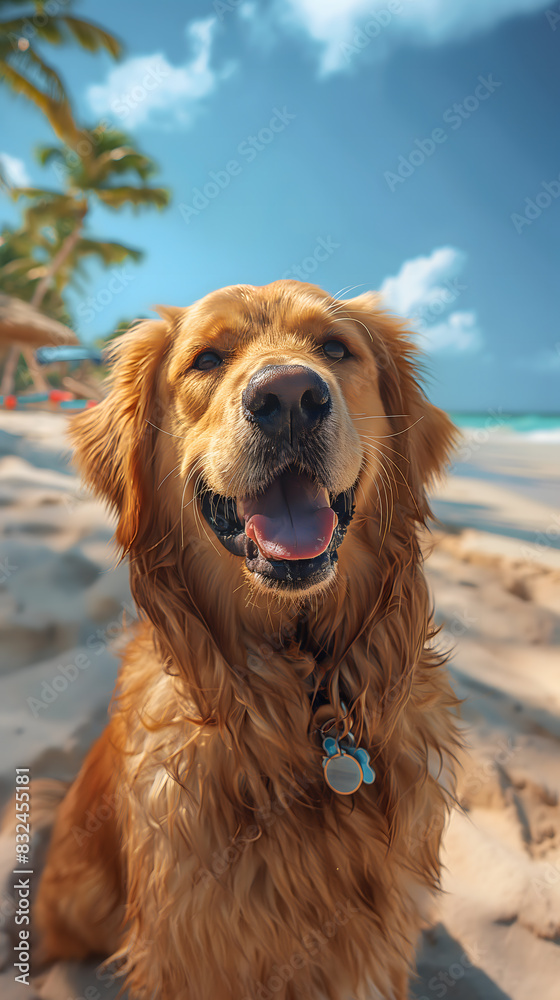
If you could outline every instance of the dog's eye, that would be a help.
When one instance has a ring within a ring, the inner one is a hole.
[[[323,344],[322,347],[323,352],[329,360],[337,361],[351,356],[349,351],[343,343],[334,339]]]
[[[222,364],[222,359],[215,351],[205,351],[198,355],[193,364],[193,368],[202,371],[207,371],[217,367]]]

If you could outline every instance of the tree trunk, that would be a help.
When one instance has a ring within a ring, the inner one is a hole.
[[[45,274],[38,283],[33,294],[31,301],[31,305],[39,309],[53,277],[74,248],[81,236],[86,209],[84,211],[77,223],[75,228],[64,241],[58,251],[53,258]]]
[[[4,396],[12,393],[17,366],[22,349],[22,346],[18,344],[13,344],[10,349],[5,362],[4,369],[0,386],[0,394]]]
[[[11,349],[6,362],[0,388],[1,394],[8,395],[13,391],[16,370],[20,354],[23,353],[28,368],[31,376],[34,389],[38,392],[45,392],[49,390],[50,386],[35,360],[34,353],[31,348],[14,344]],[[79,218],[74,229],[64,241],[48,267],[46,273],[36,286],[30,304],[39,309],[47,292],[52,279],[76,245],[82,233],[83,223],[87,210],[86,204]]]

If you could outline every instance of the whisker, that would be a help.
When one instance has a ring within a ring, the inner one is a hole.
[[[371,442],[377,442],[380,438],[376,435],[368,435],[362,433],[361,441],[365,444],[371,444]],[[410,460],[404,455],[391,446],[384,445],[383,447],[387,450],[400,457],[404,461],[408,464],[410,464]],[[385,454],[385,450],[383,453]]]
[[[376,419],[381,419],[402,418],[400,417],[407,418],[411,415],[407,414],[390,414],[368,415],[355,415],[350,412],[350,416],[355,416],[355,420]]]
[[[408,481],[399,468],[395,466],[397,470],[400,474],[404,485],[408,492],[413,505],[418,514],[420,514],[420,511],[417,502],[410,485]],[[393,482],[398,490],[398,485],[393,475]]]
[[[181,519],[181,545],[182,551],[184,548],[184,535],[183,512],[183,504],[184,498],[188,483],[188,478],[184,484],[182,493],[181,502],[181,511],[180,515]]]
[[[378,466],[378,473],[377,477],[371,470],[366,467],[364,471],[375,487],[377,493],[379,505],[380,517],[379,527],[382,534],[381,543],[382,546],[391,526],[394,509],[394,496],[391,484],[391,480],[397,489],[396,481],[390,470],[384,464],[381,455],[381,461]],[[379,490],[378,482],[381,487],[385,501],[385,511],[384,513],[382,499]],[[389,505],[389,495],[386,488],[388,488],[391,498],[391,502]],[[371,447],[366,445],[366,448]]]
[[[188,440],[187,436],[174,434],[163,429],[154,424],[153,422],[146,418],[146,422],[154,428],[162,433],[166,434],[166,435],[178,438],[182,440]]]
[[[340,289],[333,297],[337,301],[342,295],[347,294],[359,288],[365,287],[365,283],[360,283],[353,286],[347,286]]]
[[[403,429],[397,432],[391,434],[385,435],[381,435],[377,436],[377,439],[380,440],[394,437],[406,432],[411,429],[415,426],[423,419],[424,419],[424,415],[421,415],[414,423]]]
[[[163,484],[172,473],[176,471],[180,468],[181,462],[179,462],[177,466],[168,473],[160,483],[157,488],[157,492],[159,490]]]
[[[214,540],[209,535],[205,523],[201,518],[199,509],[197,504],[193,503],[193,508],[196,524],[198,529],[199,537],[201,537],[201,527],[204,534],[216,552],[218,552]],[[201,472],[196,480],[192,500],[195,501],[203,494],[199,494],[199,486],[203,479],[203,472]],[[206,486],[203,492],[207,490]]]
[[[384,459],[390,462],[399,473],[403,479],[403,483],[408,486],[408,484],[399,466],[379,449],[370,444],[366,444],[365,447],[369,452],[371,454],[379,455],[379,462],[384,471],[392,480],[396,488],[398,489],[398,485],[394,474],[392,470],[388,469],[384,463]]]
[[[373,337],[370,331],[364,323],[360,320],[354,317],[350,318],[351,317],[341,317],[339,318],[333,317],[335,322],[349,320],[351,319],[352,322],[355,322],[362,326],[368,335],[373,342]]]
[[[390,463],[402,476],[402,471],[399,467],[397,463],[387,455],[379,448],[378,448],[370,442],[364,442],[364,447],[379,454],[383,460],[384,459]]]

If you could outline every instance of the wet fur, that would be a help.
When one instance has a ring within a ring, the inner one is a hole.
[[[424,489],[444,466],[455,434],[447,416],[428,402],[417,382],[418,356],[402,324],[382,312],[373,294],[339,302],[313,286],[285,280],[263,288],[239,287],[223,290],[184,310],[162,310],[162,320],[142,323],[117,343],[111,392],[102,404],[74,419],[71,432],[83,477],[117,513],[116,540],[130,559],[131,588],[143,618],[123,657],[110,721],[59,809],[35,911],[44,960],[98,954],[121,958],[132,997],[144,1000],[243,1000],[255,997],[405,1000],[426,898],[438,887],[440,838],[450,799],[455,706],[442,655],[433,649],[430,605],[416,533],[430,515]],[[334,489],[347,487],[359,472],[355,517],[340,550],[337,576],[312,594],[287,596],[262,589],[243,568],[243,559],[225,552],[201,519],[195,492],[205,480],[215,491],[235,495],[267,477],[267,460],[239,414],[239,392],[257,367],[281,359],[310,364],[328,380],[336,409],[315,460]],[[340,716],[339,685],[348,693],[355,735],[370,752],[377,782],[346,798],[330,792],[323,781],[320,750],[309,734],[311,712],[308,692],[323,671],[330,678],[331,701]],[[193,353],[213,343],[228,351],[228,368],[208,381],[188,373]],[[350,337],[360,361],[330,364],[317,352],[317,338]],[[110,804],[97,831],[85,837],[79,833],[103,802]]]

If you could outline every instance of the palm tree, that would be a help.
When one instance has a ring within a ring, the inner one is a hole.
[[[54,164],[64,183],[64,192],[32,188],[12,188],[13,198],[25,197],[29,204],[25,214],[25,229],[33,235],[38,235],[46,223],[50,225],[55,221],[60,232],[67,233],[59,244],[36,288],[33,298],[33,305],[39,306],[47,289],[55,276],[65,285],[68,276],[84,256],[96,254],[106,266],[120,262],[128,257],[139,259],[140,251],[116,242],[95,240],[84,234],[85,221],[92,200],[98,200],[107,207],[117,210],[128,204],[137,210],[148,207],[164,208],[169,203],[169,192],[164,188],[150,185],[149,181],[157,169],[154,161],[134,148],[126,135],[115,130],[83,129],[81,134],[92,138],[89,154],[83,158],[61,145],[42,146],[37,150],[41,165]]]
[[[129,258],[137,261],[142,256],[139,250],[118,242],[95,239],[85,232],[86,219],[92,200],[96,199],[106,206],[116,210],[130,204],[135,211],[146,207],[164,208],[169,202],[169,193],[165,188],[150,186],[149,181],[157,169],[152,159],[133,148],[127,136],[121,132],[95,129],[95,141],[88,144],[90,151],[87,156],[81,157],[65,146],[43,146],[38,151],[39,161],[44,165],[53,164],[65,183],[64,191],[35,188],[11,188],[13,199],[25,198],[27,203],[24,215],[24,225],[19,235],[23,252],[18,263],[10,261],[8,273],[14,278],[18,272],[24,280],[27,265],[27,282],[32,281],[34,286],[29,302],[37,308],[41,307],[47,294],[60,293],[69,281],[79,275],[84,257],[96,255],[106,267]],[[7,361],[2,382],[2,392],[8,393],[19,355],[19,349],[15,347]],[[25,359],[38,382],[41,378],[28,351]],[[29,256],[34,257],[28,241],[38,251],[40,259],[33,258],[33,266],[29,268]],[[94,131],[85,129],[81,134],[93,139]]]
[[[43,57],[37,47],[37,42],[58,45],[76,41],[83,49],[93,52],[104,49],[116,59],[121,53],[121,44],[114,36],[95,23],[66,14],[49,13],[45,0],[0,0],[0,7],[10,12],[8,17],[0,21],[0,82],[5,82],[14,93],[22,95],[40,109],[59,138],[73,146],[83,137],[81,131],[75,123],[69,98],[59,74]],[[25,8],[14,17],[14,8]],[[69,7],[73,0],[67,0]]]
[[[45,262],[48,258],[48,241],[45,236],[35,237],[23,228],[16,231],[6,226],[0,235],[0,292],[32,304],[37,283],[45,267]],[[0,388],[0,394],[5,395],[11,392],[17,371],[19,377],[23,377],[26,366],[37,390],[44,391],[48,385],[37,367],[31,349],[15,343],[7,353]],[[45,293],[41,306],[43,312],[62,323],[71,326],[72,324],[59,289],[53,285]],[[25,365],[17,367],[21,352],[25,356]]]
[[[52,233],[45,232],[39,235],[33,235],[23,227],[16,229],[6,226],[0,233],[0,292],[23,300],[30,303],[38,281],[44,273],[56,245]],[[73,326],[61,293],[62,289],[52,282],[43,299],[41,309],[49,316],[68,326]]]
[[[92,22],[65,14],[50,13],[45,0],[0,0],[0,10],[7,10],[7,17],[0,20],[0,83],[4,82],[14,93],[22,96],[34,104],[45,115],[56,135],[70,145],[75,146],[82,138],[82,133],[75,122],[69,98],[59,73],[42,57],[36,43],[63,44],[76,41],[82,48],[92,52],[104,49],[116,59],[121,53],[121,44],[113,35]],[[18,348],[14,346],[6,363],[2,383],[3,390],[12,383],[19,356]],[[37,385],[45,385],[44,379],[37,370],[30,352],[25,351],[26,360]],[[25,284],[25,277],[20,266],[25,263],[25,256],[17,256],[12,262],[12,278],[19,267],[20,284]],[[36,288],[32,299],[38,306],[42,304],[47,287],[40,290]],[[0,170],[0,189],[9,190],[9,183]]]

